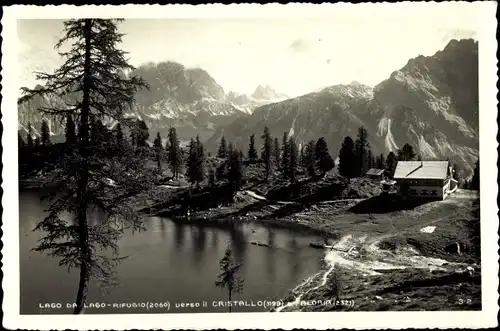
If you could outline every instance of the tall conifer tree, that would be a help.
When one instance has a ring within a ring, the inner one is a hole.
[[[257,149],[256,151],[255,144],[255,136],[253,133],[250,137],[249,147],[248,152],[248,159],[250,162],[254,162],[257,160],[258,156]]]
[[[23,87],[23,97],[19,99],[19,103],[29,102],[34,96],[56,95],[59,99],[67,95],[74,95],[73,102],[62,107],[50,105],[38,109],[45,115],[51,115],[62,122],[68,114],[78,119],[78,141],[73,155],[65,160],[61,173],[49,184],[59,186],[58,192],[67,193],[52,197],[47,217],[36,225],[36,229],[46,232],[36,249],[59,258],[63,266],[79,268],[80,276],[74,313],[82,313],[87,296],[89,279],[93,277],[105,281],[111,281],[113,277],[113,267],[119,260],[117,241],[121,234],[121,228],[128,225],[138,229],[141,225],[133,211],[127,209],[121,201],[128,196],[112,189],[108,184],[109,179],[119,183],[128,193],[140,190],[148,183],[148,176],[140,178],[142,163],[132,157],[124,158],[118,166],[112,162],[104,162],[109,155],[103,147],[90,141],[90,123],[100,121],[105,117],[120,121],[124,110],[133,103],[135,92],[146,85],[143,80],[135,76],[124,78],[122,72],[135,69],[125,60],[125,53],[116,47],[122,36],[118,31],[117,23],[121,20],[89,19],[72,19],[64,22],[64,31],[63,36],[56,46],[64,63],[52,73],[39,73],[36,78],[44,82],[43,88],[31,90]],[[89,224],[87,214],[90,205],[97,205],[105,211],[106,219],[95,225]],[[65,212],[75,213],[76,226],[59,216]],[[101,252],[108,249],[112,251],[113,257]],[[124,174],[132,172],[136,174],[133,178]],[[69,48],[61,47],[68,44]]]
[[[40,141],[41,139],[41,144],[46,146],[51,144],[50,133],[50,129],[46,120],[43,120],[41,127],[41,134]]]
[[[263,139],[263,144],[261,154],[262,161],[264,162],[265,170],[265,176],[266,180],[269,179],[270,173],[271,175],[272,165],[272,139],[271,134],[268,127],[266,126],[265,125],[263,134],[261,137],[262,141]]]

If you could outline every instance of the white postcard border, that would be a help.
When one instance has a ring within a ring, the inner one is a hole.
[[[396,12],[399,20],[403,23],[405,15],[433,15],[433,11],[428,6],[452,5],[448,3],[406,3],[353,4],[346,3],[314,5],[310,4],[230,5],[201,5],[197,6],[181,5],[160,6],[156,5],[86,6],[13,6],[3,8],[2,81],[3,169],[2,228],[3,282],[4,300],[2,304],[4,315],[3,326],[10,329],[149,329],[159,328],[164,329],[288,329],[303,328],[312,329],[345,328],[359,329],[412,328],[479,328],[496,326],[498,309],[498,238],[497,195],[497,149],[496,48],[496,2],[473,3],[455,2],[452,6],[469,6],[469,10],[476,12],[479,22],[477,31],[479,44],[480,156],[480,171],[483,176],[481,188],[482,311],[432,312],[346,312],[324,313],[256,313],[177,314],[83,315],[19,315],[19,254],[17,156],[17,97],[17,53],[16,20],[34,18],[101,17],[144,18],[239,18],[261,17],[276,18],[332,17],[345,20],[344,12],[352,6],[367,6],[369,10],[359,12],[355,20],[365,20],[375,13],[393,18]]]

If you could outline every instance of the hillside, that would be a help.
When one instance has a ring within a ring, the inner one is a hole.
[[[430,202],[401,210],[387,210],[381,213],[365,207],[363,211],[352,207],[340,211],[324,207],[316,208],[315,212],[303,213],[295,216],[304,224],[319,224],[337,235],[326,252],[323,270],[307,279],[291,291],[278,311],[369,311],[468,310],[481,310],[481,279],[479,201],[475,191],[459,190],[445,201]],[[358,203],[357,207],[372,200],[381,200],[382,195]],[[371,205],[381,205],[379,201]]]
[[[424,159],[449,158],[463,166],[466,173],[470,174],[477,159],[479,143],[478,132],[478,43],[472,40],[452,40],[444,49],[429,57],[419,56],[408,61],[407,65],[391,74],[389,78],[372,88],[356,82],[346,85],[337,85],[326,88],[321,91],[257,108],[248,118],[237,120],[230,125],[219,129],[207,142],[209,148],[215,148],[222,135],[228,140],[233,141],[241,148],[246,147],[251,133],[260,134],[267,124],[273,135],[280,137],[286,131],[292,133],[299,143],[324,136],[328,143],[333,154],[337,154],[343,139],[347,135],[355,138],[358,127],[362,125],[368,130],[370,143],[375,154],[396,150],[406,143],[410,143]]]
[[[371,104],[370,114],[377,119],[377,136],[383,139],[386,149],[391,150],[400,147],[407,142],[414,146],[423,157],[431,159],[455,156],[456,161],[469,166],[470,172],[478,156],[479,141],[478,130],[479,115],[478,108],[478,43],[471,40],[451,41],[443,50],[430,57],[420,56],[409,61],[405,67],[392,73],[390,78],[375,87],[374,98]]]
[[[220,129],[207,143],[208,148],[214,148],[223,134],[227,140],[234,142],[236,146],[245,149],[248,143],[248,137],[253,133],[260,135],[266,125],[272,133],[280,137],[285,130],[299,142],[303,142],[323,136],[326,138],[332,151],[340,149],[341,140],[333,138],[349,135],[355,135],[358,127],[365,123],[357,114],[362,112],[368,107],[372,94],[372,88],[354,82],[354,85],[338,85],[327,88],[319,92],[309,94],[295,98],[257,108],[251,116],[237,120],[229,126]],[[370,141],[376,147],[377,141]]]

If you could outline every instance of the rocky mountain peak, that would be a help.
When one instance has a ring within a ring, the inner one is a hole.
[[[255,90],[251,96],[252,98],[260,100],[283,100],[288,98],[286,95],[278,93],[277,91],[270,86],[266,84],[267,85],[259,85]]]
[[[153,63],[149,63],[138,67],[133,74],[141,76],[148,82],[150,89],[141,91],[137,98],[144,102],[148,101],[154,103],[163,99],[169,98],[181,103],[191,103],[205,99],[212,99],[219,102],[224,102],[225,98],[225,94],[223,88],[204,70],[199,68],[187,69],[181,64],[169,61],[170,62]]]
[[[405,66],[395,71],[385,80],[373,88],[357,82],[329,86],[317,92],[308,94],[292,99],[259,107],[251,116],[233,123],[223,130],[226,140],[235,141],[243,149],[250,134],[262,132],[264,126],[268,126],[272,134],[279,137],[285,132],[293,132],[298,143],[302,143],[325,136],[332,153],[336,155],[345,136],[355,137],[359,127],[364,126],[368,131],[370,143],[373,153],[378,154],[396,150],[406,143],[411,144],[423,159],[450,159],[461,164],[467,173],[471,173],[478,156],[478,64],[477,43],[472,40],[452,40],[445,48],[431,56],[417,56],[409,61]],[[267,92],[266,86],[262,86],[255,91],[261,93]],[[212,140],[216,140],[223,133],[219,132]]]

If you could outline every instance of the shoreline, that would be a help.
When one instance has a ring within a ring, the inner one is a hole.
[[[210,227],[217,227],[219,226],[224,227],[233,225],[238,223],[247,224],[269,225],[274,228],[287,229],[292,231],[315,236],[321,236],[336,237],[334,232],[331,232],[320,229],[310,225],[297,223],[291,221],[286,219],[272,219],[262,218],[252,219],[248,218],[234,219],[221,217],[215,218],[192,217],[180,216],[174,216],[146,215],[152,217],[164,217],[179,223]]]
[[[246,191],[238,193],[236,202],[193,212],[189,215],[180,215],[182,211],[165,208],[171,198],[178,194],[179,190],[156,187],[137,195],[126,201],[143,217],[164,217],[178,223],[191,224],[202,227],[229,227],[247,223],[259,224],[324,238],[332,246],[344,246],[333,249],[318,248],[323,250],[326,265],[301,283],[290,289],[283,298],[288,307],[284,311],[373,310],[393,310],[400,306],[406,309],[439,309],[437,299],[427,304],[429,294],[436,295],[441,300],[447,300],[449,309],[459,309],[452,302],[457,295],[456,286],[464,286],[473,300],[473,304],[465,309],[477,309],[480,305],[480,259],[475,250],[478,244],[475,240],[479,226],[479,216],[471,216],[479,206],[477,191],[459,190],[444,201],[422,202],[411,205],[394,206],[387,202],[390,197],[350,198],[341,197],[326,201],[320,201],[298,208],[294,203],[257,199]],[[300,305],[301,300],[331,300],[332,276],[339,277],[347,300],[357,300],[356,307]],[[20,185],[20,191],[39,191],[41,187]],[[338,262],[341,268],[338,273],[334,272]],[[433,228],[432,232],[421,231],[428,227]],[[367,270],[375,274],[366,275]],[[435,265],[438,260],[445,262]],[[472,275],[467,269],[472,267]],[[477,225],[477,229],[469,228]]]

